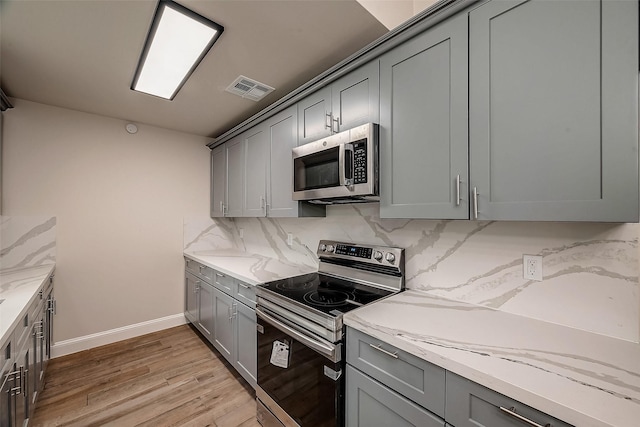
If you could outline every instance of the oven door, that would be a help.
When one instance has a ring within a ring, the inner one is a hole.
[[[343,425],[344,411],[343,395],[344,391],[344,376],[342,358],[342,346],[334,344],[317,337],[312,337],[285,323],[266,310],[260,307],[256,309],[258,327],[258,387],[256,394],[260,402],[270,410],[284,426],[321,427],[333,427]],[[286,347],[287,356],[274,364],[273,352]]]

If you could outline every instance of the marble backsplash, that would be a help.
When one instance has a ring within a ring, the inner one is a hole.
[[[54,264],[56,260],[56,217],[46,216],[0,216],[0,270],[5,270]]]
[[[405,248],[407,288],[563,325],[636,342],[640,339],[640,297],[638,293],[638,224],[441,221],[397,219],[379,219],[378,204],[328,206],[327,218],[238,218],[232,219],[184,218],[185,250],[194,252],[233,248],[311,266],[317,265],[316,250],[319,239],[329,239],[378,244]],[[522,254],[543,256],[543,280],[539,282],[523,279]],[[293,245],[288,247],[287,233],[293,234]]]

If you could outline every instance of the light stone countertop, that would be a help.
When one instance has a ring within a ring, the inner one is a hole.
[[[466,303],[435,297],[419,291],[406,291],[389,298],[347,313],[344,318],[345,324],[395,346],[425,360],[576,426],[601,426],[630,427],[640,426],[640,344],[612,338]]]
[[[257,285],[272,281],[309,273],[317,271],[317,266],[308,266],[295,263],[286,262],[272,258],[257,254],[252,254],[236,250],[217,250],[213,251],[185,251],[184,255],[189,258],[208,266],[222,273],[229,275],[250,285]]]
[[[0,272],[0,299],[4,300],[0,305],[0,347],[4,346],[6,341],[10,337],[9,332],[13,330],[17,325],[19,321],[27,312],[32,302],[36,299],[38,292],[46,282],[55,269],[55,264],[41,266],[7,270]]]

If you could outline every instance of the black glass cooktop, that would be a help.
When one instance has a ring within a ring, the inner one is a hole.
[[[297,302],[334,316],[341,314],[389,295],[393,292],[364,285],[318,273],[313,273],[267,283],[260,286],[270,291],[293,300]]]

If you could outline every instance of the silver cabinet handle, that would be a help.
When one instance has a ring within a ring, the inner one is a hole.
[[[456,206],[460,206],[461,197],[460,194],[460,176],[459,173],[456,177]]]
[[[328,129],[332,130],[331,113],[326,113],[325,116],[325,128]]]
[[[224,215],[224,205],[223,201],[220,201],[220,210]]]
[[[548,423],[544,426],[529,419],[520,415],[515,412],[515,407],[512,407],[508,409],[504,407],[500,406],[499,409],[506,414],[521,421],[526,424],[532,427],[552,427],[550,423]]]
[[[232,317],[237,317],[237,303],[233,303],[232,306],[233,307],[232,312]]]
[[[249,289],[250,287],[250,286],[245,284],[241,282],[238,282],[238,285],[241,287],[245,289]]]
[[[217,275],[220,277],[227,277],[223,274],[218,272]]]
[[[382,348],[381,345],[375,345],[370,343],[369,346],[387,355],[396,359],[399,359],[398,352],[391,352]]]
[[[339,118],[334,118],[332,121],[332,132],[334,133],[338,133],[339,131]],[[335,123],[335,129],[333,129],[333,123]]]
[[[478,196],[477,187],[473,187],[473,198],[474,214],[473,219],[478,219]]]
[[[228,311],[229,315],[228,320],[231,321],[233,317],[232,308],[232,306],[229,306]]]

